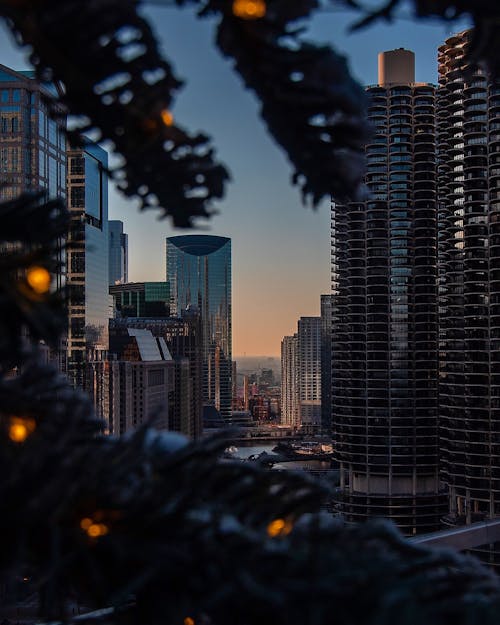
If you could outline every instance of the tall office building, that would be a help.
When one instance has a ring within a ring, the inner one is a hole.
[[[298,362],[298,370],[299,417],[302,427],[310,433],[318,433],[321,428],[321,317],[301,317],[298,322],[297,340]]]
[[[66,140],[64,132],[64,116],[59,122],[49,118],[43,96],[49,95],[53,87],[49,85],[41,86],[34,78],[34,72],[28,71],[18,72],[0,64],[0,172],[3,185],[0,188],[0,200],[13,198],[26,191],[46,190],[49,197],[66,198]]]
[[[464,57],[469,38],[469,32],[462,32],[448,39],[439,50],[438,129],[439,147],[439,166],[438,171],[440,223],[439,254],[440,276],[440,378],[441,451],[443,462],[443,479],[448,484],[450,513],[444,520],[451,525],[460,525],[500,516],[500,83],[492,84],[481,70],[471,72]],[[476,550],[487,560],[500,565],[500,544]]]
[[[298,338],[296,333],[292,336],[285,336],[282,341],[281,346],[281,424],[293,427],[300,427],[298,375],[299,371],[298,358]]]
[[[128,235],[123,230],[123,222],[118,220],[110,220],[108,225],[109,239],[109,285],[123,284],[128,282]]]
[[[67,179],[68,205],[71,216],[71,223],[66,246],[66,258],[68,297],[67,366],[68,377],[74,385],[83,388],[85,384],[85,362],[90,351],[108,349],[108,319],[109,315],[108,272],[108,201],[107,152],[96,145],[88,145],[85,149],[68,151],[68,174]]]
[[[440,491],[438,469],[437,376],[437,251],[435,89],[433,85],[415,83],[413,54],[403,49],[379,55],[379,84],[366,89],[370,100],[368,115],[375,128],[375,136],[366,148],[367,164],[366,183],[372,193],[366,201],[333,208],[333,284],[334,288],[332,362],[333,438],[341,475],[338,509],[350,520],[357,521],[376,516],[390,517],[407,535],[439,529],[446,502]]]
[[[204,418],[223,423],[230,423],[232,390],[231,375],[232,350],[231,335],[231,239],[223,237],[206,235],[186,235],[166,238],[166,251],[167,280],[170,284],[172,314],[180,316],[182,311],[189,307],[197,309],[201,315],[203,338],[203,386]]]
[[[0,183],[0,201],[14,198],[25,192],[33,192],[44,191],[48,198],[66,198],[66,138],[64,133],[65,123],[64,112],[60,110],[60,118],[56,121],[48,117],[45,97],[51,95],[53,85],[40,85],[34,78],[34,71],[15,71],[0,64]],[[62,372],[66,372],[66,358],[65,339],[61,337],[58,350],[46,349],[46,357]],[[64,243],[61,239],[57,254],[61,269],[54,277],[54,283],[60,288],[64,283]]]

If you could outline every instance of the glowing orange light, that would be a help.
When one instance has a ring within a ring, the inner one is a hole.
[[[266,4],[264,0],[234,0],[232,7],[232,12],[237,17],[248,20],[258,19],[264,17],[266,13]]]
[[[193,618],[189,617],[185,617],[184,620],[184,625],[195,625],[195,622]]]
[[[161,113],[161,118],[163,122],[166,126],[172,126],[174,121],[174,119],[173,115],[168,109],[164,109]]]
[[[270,537],[273,537],[287,535],[291,532],[293,528],[293,524],[289,520],[281,519],[274,519],[267,527],[267,532]]]
[[[83,530],[87,531],[89,527],[93,524],[93,522],[91,518],[85,517],[87,518],[83,518],[80,522],[80,526]]]
[[[39,266],[32,266],[27,270],[26,279],[29,285],[35,293],[40,294],[44,294],[49,290],[51,282],[51,276],[47,269],[43,267]]]
[[[99,523],[93,523],[91,520],[91,524],[84,528],[88,536],[92,538],[96,538],[105,535],[109,533],[109,529],[107,525]]]
[[[34,419],[30,418],[10,417],[9,423],[8,432],[9,437],[13,442],[20,443],[24,442],[29,435],[36,429],[36,424]]]

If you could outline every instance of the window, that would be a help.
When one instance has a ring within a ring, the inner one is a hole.
[[[74,208],[83,208],[85,205],[85,186],[71,186],[71,206]]]

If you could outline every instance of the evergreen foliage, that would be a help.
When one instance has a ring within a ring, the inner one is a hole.
[[[472,558],[449,551],[408,544],[390,524],[381,521],[356,528],[347,527],[318,510],[326,488],[304,474],[267,471],[260,466],[219,459],[225,442],[216,438],[190,443],[177,434],[157,432],[150,425],[122,438],[105,437],[87,397],[74,389],[51,367],[43,363],[39,340],[55,346],[64,328],[64,292],[54,283],[68,214],[59,200],[46,202],[41,194],[27,194],[0,205],[0,503],[0,574],[5,581],[28,569],[40,597],[40,618],[66,618],[69,600],[76,596],[89,607],[121,607],[103,614],[104,621],[152,625],[169,623],[262,624],[408,625],[412,624],[497,625],[500,617],[500,584],[498,578]],[[177,225],[189,225],[193,217],[208,214],[206,201],[221,195],[226,172],[213,159],[205,137],[192,138],[170,123],[169,106],[179,83],[158,53],[148,26],[136,13],[137,3],[126,0],[3,1],[0,9],[21,41],[35,46],[32,58],[39,79],[64,82],[58,100],[73,114],[88,118],[79,130],[98,129],[124,157],[122,188],[126,194],[144,197],[144,206],[149,206],[152,192]],[[330,191],[347,196],[360,186],[357,164],[351,177],[334,175],[330,165],[343,154],[357,162],[365,134],[360,90],[349,79],[344,62],[329,49],[300,44],[300,51],[282,47],[287,24],[317,7],[314,1],[269,0],[269,14],[263,22],[242,23],[229,13],[229,1],[198,2],[203,13],[214,11],[221,15],[217,41],[224,53],[233,57],[238,71],[263,102],[263,115],[272,133],[285,148],[298,173],[304,191],[315,201]],[[482,19],[493,4],[476,2],[471,12]],[[128,73],[127,83],[117,85],[117,73]],[[131,40],[143,51],[132,60]],[[156,83],[149,73],[160,70]]]

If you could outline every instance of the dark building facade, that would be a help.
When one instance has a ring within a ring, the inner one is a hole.
[[[438,128],[439,148],[439,184],[440,236],[439,240],[440,292],[440,376],[441,453],[443,464],[443,479],[449,488],[449,513],[444,520],[447,525],[461,525],[500,516],[500,83],[492,83],[481,70],[471,72],[464,57],[470,34],[463,32],[449,38],[439,50]],[[500,565],[500,544],[476,550],[487,561]]]
[[[171,298],[172,314],[179,316],[183,310],[196,309],[201,316],[203,353],[203,398],[205,418],[214,422],[230,424],[232,397],[232,336],[231,313],[231,239],[223,237],[206,235],[187,235],[166,238],[166,276],[171,288]]]
[[[366,89],[370,99],[369,118],[376,128],[372,141],[366,148],[367,162],[366,183],[371,193],[366,201],[333,208],[332,229],[333,254],[332,359],[332,400],[334,448],[340,465],[340,492],[337,508],[349,520],[358,521],[377,516],[390,517],[406,535],[438,529],[446,504],[439,485],[437,390],[437,252],[435,86],[416,83],[414,79],[413,55],[407,51],[391,51],[388,63],[383,52],[381,58],[383,83]]]
[[[164,340],[153,336],[151,332],[144,328],[129,328],[123,325],[110,332],[110,355],[96,351],[95,358],[86,364],[87,379],[86,386],[90,395],[93,399],[97,414],[107,422],[108,433],[118,435],[136,429],[153,417],[155,426],[160,429],[171,429],[169,409],[171,404],[175,378],[174,363]]]
[[[191,438],[197,438],[201,436],[203,403],[202,398],[203,374],[203,352],[201,320],[197,311],[182,311],[181,317],[157,318],[134,318],[114,319],[110,321],[111,352],[118,353],[122,351],[120,344],[123,340],[125,328],[131,328],[148,330],[156,338],[164,341],[172,357],[174,368],[174,385],[170,399],[171,405],[169,413],[169,429],[181,432]]]

